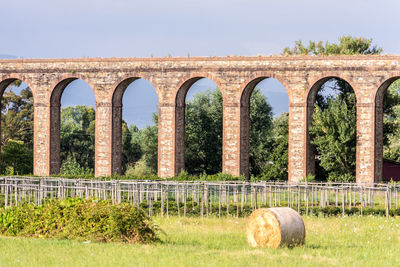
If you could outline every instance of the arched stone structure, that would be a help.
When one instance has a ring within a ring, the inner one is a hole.
[[[249,174],[250,164],[249,160],[250,156],[250,99],[253,91],[256,86],[261,82],[266,79],[272,78],[275,79],[283,85],[286,82],[279,77],[273,77],[274,75],[270,73],[258,73],[247,81],[246,81],[242,87],[241,91],[240,108],[240,156],[240,174],[245,174],[249,179]],[[282,84],[281,79],[283,82]]]
[[[344,78],[340,77],[340,73],[324,73],[322,76],[314,78],[315,82],[313,82],[307,93],[307,98],[306,103],[307,107],[306,124],[306,135],[305,133],[306,141],[306,145],[307,149],[306,152],[305,165],[308,173],[315,175],[315,156],[314,149],[311,144],[311,139],[309,133],[309,129],[311,126],[313,119],[312,119],[314,111],[314,106],[316,101],[316,97],[318,92],[324,84],[333,79],[341,80],[347,83],[353,90],[356,95],[356,88],[351,84],[347,81],[348,77]]]
[[[207,78],[214,82],[212,77],[206,74],[196,74],[191,77],[185,77],[183,82],[179,85],[177,93],[176,91],[175,110],[175,173],[177,174],[185,169],[185,118],[186,96],[187,94],[193,84],[202,79]],[[217,86],[219,89],[219,83],[217,80]]]
[[[51,93],[50,100],[50,135],[49,140],[50,142],[49,147],[50,161],[49,166],[50,170],[50,174],[56,173],[60,172],[61,163],[60,156],[60,143],[61,145],[60,124],[61,102],[62,95],[67,86],[72,82],[76,80],[85,78],[78,76],[67,77],[62,78],[54,87]]]
[[[293,183],[300,180],[312,169],[307,161],[308,155],[307,126],[309,119],[309,93],[317,82],[327,77],[339,77],[347,81],[354,89],[357,99],[357,164],[356,173],[358,182],[366,183],[380,180],[382,175],[381,158],[382,143],[381,132],[381,97],[392,79],[400,76],[400,56],[292,56],[277,56],[261,57],[164,58],[96,58],[68,59],[10,59],[0,60],[0,81],[15,77],[26,81],[32,89],[35,98],[34,155],[34,174],[39,175],[48,175],[57,170],[59,161],[55,156],[55,142],[51,137],[58,126],[51,123],[56,109],[51,105],[57,105],[57,85],[65,79],[81,78],[88,82],[95,93],[96,105],[96,131],[95,172],[96,176],[109,175],[120,169],[118,156],[121,148],[118,144],[118,136],[115,129],[119,128],[120,98],[126,84],[136,77],[145,78],[155,87],[159,98],[159,167],[158,174],[162,177],[174,176],[183,167],[179,136],[182,109],[182,98],[185,94],[185,88],[199,78],[206,77],[216,82],[223,95],[223,172],[235,175],[246,174],[248,167],[244,142],[247,126],[243,118],[244,108],[242,95],[248,96],[251,85],[263,77],[277,78],[285,87],[289,96],[289,178]]]
[[[383,132],[383,115],[384,95],[390,85],[395,81],[400,78],[400,72],[399,74],[395,74],[391,77],[384,77],[387,79],[381,83],[378,88],[375,94],[375,99],[374,103],[375,109],[375,128],[374,130],[375,140],[374,159],[375,157],[374,167],[375,171],[374,175],[375,177],[375,181],[379,182],[382,181],[383,169],[383,137],[384,139]]]

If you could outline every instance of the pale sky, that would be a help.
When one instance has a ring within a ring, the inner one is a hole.
[[[350,35],[371,38],[388,54],[400,54],[400,1],[340,0],[331,1],[311,0],[294,1],[290,0],[269,1],[265,0],[208,0],[196,1],[184,0],[162,1],[148,0],[144,1],[124,0],[1,0],[0,32],[2,37],[0,45],[0,54],[28,58],[116,57],[185,56],[209,56],[273,54],[279,54],[285,46],[291,46],[295,40],[323,40],[336,41],[339,36]],[[151,122],[151,111],[156,111],[157,101],[153,87],[144,81],[139,81],[128,89],[124,97],[124,119],[141,127]],[[80,104],[93,104],[94,100],[89,89],[82,86],[82,82],[76,82],[66,90],[62,100],[64,106]],[[287,110],[287,96],[283,88],[275,85],[269,80],[260,86],[277,114]],[[202,90],[215,86],[212,82],[200,81],[198,87]],[[140,104],[150,107],[145,111],[150,115],[142,114]],[[136,99],[148,99],[146,105]]]

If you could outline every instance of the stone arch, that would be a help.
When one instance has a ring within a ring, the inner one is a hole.
[[[80,79],[84,81],[89,85],[93,92],[96,101],[96,93],[95,88],[91,82],[84,77],[80,75],[69,75],[63,77],[59,79],[53,84],[52,89],[50,96],[50,145],[49,143],[50,151],[50,165],[49,170],[50,174],[55,174],[60,172],[61,165],[61,161],[60,154],[61,152],[60,143],[61,145],[60,127],[61,98],[64,91],[69,84],[74,81]],[[96,165],[96,159],[95,162]]]
[[[240,174],[245,175],[248,179],[250,176],[250,117],[250,98],[255,87],[261,82],[266,79],[270,78],[274,79],[283,85],[285,89],[289,99],[290,104],[290,93],[288,85],[286,81],[280,77],[272,73],[257,73],[257,74],[248,79],[242,84],[240,94],[240,136],[238,137],[238,141],[240,144],[240,158],[239,162],[240,170]]]
[[[358,93],[357,87],[350,77],[342,75],[339,73],[327,73],[320,76],[316,77],[313,78],[309,84],[311,84],[311,85],[307,90],[305,95],[306,99],[305,101],[307,105],[307,106],[312,105],[313,107],[315,100],[316,94],[323,84],[332,79],[339,79],[344,81],[350,85],[354,92],[356,96],[356,100],[358,101],[359,94]]]
[[[126,76],[118,81],[113,87],[112,100],[112,145],[111,143],[112,150],[112,154],[111,167],[112,173],[122,174],[123,170],[122,161],[122,111],[123,103],[122,105],[123,96],[125,92],[129,85],[135,81],[140,79],[144,79],[152,85],[156,92],[158,99],[159,97],[159,92],[148,79],[137,76]]]
[[[305,130],[306,158],[305,157],[306,174],[311,174],[315,175],[315,155],[314,150],[311,144],[311,139],[309,133],[309,129],[312,123],[312,118],[314,111],[314,105],[316,100],[316,96],[322,85],[332,79],[338,79],[343,81],[350,85],[356,97],[356,103],[358,102],[359,98],[355,84],[350,77],[342,75],[339,73],[325,73],[317,77],[314,77],[311,81],[311,85],[306,92],[305,97],[306,111],[305,126],[306,126]],[[357,158],[357,151],[356,156]]]
[[[11,75],[2,76],[0,82],[0,96],[2,96],[6,88],[13,82],[17,80],[19,80],[26,83],[30,89],[33,95],[34,101],[37,100],[36,92],[35,88],[34,88],[30,86],[34,83],[33,82],[25,77],[18,74],[9,74]]]
[[[177,106],[181,106],[185,104],[185,101],[187,93],[193,84],[198,81],[204,78],[206,78],[212,81],[216,84],[222,95],[224,101],[226,99],[225,96],[225,91],[224,91],[220,81],[215,77],[214,76],[207,73],[196,73],[194,74],[188,75],[179,81],[177,88],[174,94],[175,96],[175,105]]]
[[[154,81],[152,76],[146,75],[145,73],[141,73],[139,74],[128,74],[121,77],[111,86],[112,91],[111,89],[109,96],[108,94],[108,101],[113,102],[115,98],[116,100],[121,94],[121,100],[122,102],[123,95],[127,87],[133,82],[139,79],[143,79],[150,83],[152,85],[156,92],[158,98],[160,99],[161,95],[161,92],[158,86]]]
[[[96,102],[97,104],[97,96],[94,84],[84,76],[80,75],[67,75],[69,76],[64,76],[57,80],[52,86],[52,90],[50,96],[50,105],[57,105],[61,102],[61,98],[64,91],[67,86],[72,82],[79,79],[84,81],[89,85],[93,92]]]
[[[257,73],[257,74],[248,79],[242,84],[240,94],[241,99],[240,100],[241,105],[246,105],[246,103],[249,103],[250,97],[254,89],[257,85],[258,84],[264,80],[267,79],[271,78],[276,80],[283,85],[289,98],[289,103],[291,100],[291,96],[289,88],[290,88],[286,80],[279,76],[275,74],[271,73]]]
[[[399,79],[400,79],[400,74],[397,74],[390,77],[387,77],[383,79],[382,80],[378,86],[376,91],[374,93],[374,101],[375,106],[382,106],[383,104],[384,95],[390,85],[395,81]]]
[[[221,85],[220,81],[211,75],[207,73],[197,73],[186,76],[179,82],[176,90],[174,99],[175,117],[174,129],[175,133],[175,143],[174,150],[175,160],[174,173],[179,173],[185,169],[185,110],[186,96],[189,90],[194,83],[204,78],[206,78],[212,81],[216,84],[222,95],[223,103],[225,103],[225,93]],[[224,143],[225,135],[224,133],[222,143]]]
[[[383,182],[383,145],[384,135],[383,131],[384,109],[383,111],[384,103],[384,96],[387,90],[391,84],[400,78],[400,74],[396,73],[390,77],[386,77],[380,81],[376,91],[374,93],[373,102],[375,115],[374,130],[375,133],[374,138],[374,146],[375,148],[373,152],[374,156],[374,182]]]

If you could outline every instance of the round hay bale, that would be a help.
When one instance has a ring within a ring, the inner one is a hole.
[[[305,226],[302,218],[295,210],[285,207],[280,208],[263,208],[255,210],[250,216],[247,221],[246,228],[247,242],[253,247],[261,246],[262,247],[271,247],[276,248],[283,245],[292,246],[304,244],[305,238]]]

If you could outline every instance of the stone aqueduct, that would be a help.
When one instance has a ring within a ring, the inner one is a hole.
[[[400,77],[400,56],[351,56],[329,57],[301,56],[287,57],[272,56],[268,57],[220,57],[198,58],[95,58],[65,59],[28,59],[0,60],[0,92],[3,93],[6,87],[16,79],[22,80],[30,86],[34,96],[34,175],[47,175],[58,172],[60,167],[60,99],[65,87],[75,79],[83,79],[93,88],[96,102],[95,147],[95,176],[102,176],[121,171],[122,138],[121,133],[122,107],[122,97],[127,86],[136,79],[143,78],[149,81],[154,87],[158,96],[159,127],[158,154],[158,175],[162,177],[172,176],[184,169],[184,111],[186,94],[192,84],[202,78],[209,78],[217,84],[223,95],[223,172],[234,175],[247,174],[249,169],[249,99],[253,89],[261,80],[271,77],[281,82],[286,89],[289,97],[289,180],[295,183],[314,170],[314,156],[310,147],[308,128],[311,120],[316,92],[323,83],[333,77],[338,77],[348,82],[354,89],[357,100],[357,151],[356,178],[359,183],[379,182],[382,178],[382,141],[383,137],[382,124],[383,119],[382,110],[383,94],[392,81]]]

